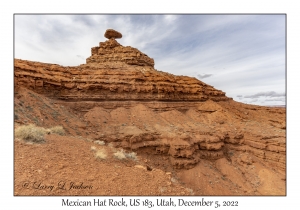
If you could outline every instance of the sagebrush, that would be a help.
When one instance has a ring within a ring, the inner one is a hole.
[[[121,160],[126,159],[126,157],[123,150],[119,151],[118,151],[114,153],[114,155],[117,159]]]
[[[47,130],[51,131],[49,132],[51,133],[61,135],[65,135],[65,132],[62,126],[57,126],[53,127]]]
[[[114,156],[118,159],[122,160],[127,158],[135,160],[137,160],[137,157],[135,152],[127,153],[122,149],[114,153]]]
[[[23,140],[29,142],[37,143],[41,143],[45,142],[45,134],[52,134],[64,135],[65,133],[65,132],[62,126],[57,126],[47,129],[46,129],[42,127],[38,127],[33,124],[31,124],[27,125],[19,126],[19,127],[15,129],[15,137]]]
[[[103,149],[98,149],[97,151],[96,149],[95,156],[97,159],[106,159],[107,155],[107,152]]]
[[[21,126],[15,129],[15,137],[22,139],[29,142],[40,143],[44,142],[44,136],[47,132],[48,131],[44,128],[40,127],[36,127],[35,125],[31,124],[29,125],[27,125]]]

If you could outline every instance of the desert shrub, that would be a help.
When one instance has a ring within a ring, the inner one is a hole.
[[[105,145],[105,142],[104,141],[96,140],[98,141],[94,141],[94,143],[101,145]]]
[[[122,160],[122,159],[126,159],[126,158],[125,154],[123,150],[120,150],[116,152],[115,151],[114,155],[117,159]]]
[[[137,160],[137,157],[135,152],[127,153],[122,149],[114,153],[114,156],[118,159],[122,160],[127,158],[135,160]]]
[[[24,125],[19,127],[15,129],[15,137],[19,138],[26,141],[36,143],[41,143],[45,141],[44,137],[46,133],[47,134],[52,134],[52,133],[60,135],[64,135],[65,133],[65,132],[62,126],[57,126],[47,129],[46,129],[42,127],[38,127],[33,124],[28,124],[30,125]]]
[[[135,152],[130,152],[132,153],[125,153],[125,156],[130,159],[137,160],[137,157]]]
[[[22,139],[29,142],[40,143],[44,142],[44,136],[46,133],[46,129],[41,127],[36,127],[35,125],[31,124],[29,125],[27,125],[21,126],[15,129],[15,137]]]
[[[95,156],[97,159],[106,159],[107,155],[106,151],[104,149],[100,149],[96,151]]]
[[[61,135],[65,135],[65,132],[62,126],[56,126],[54,127],[53,127],[49,129],[50,131],[50,133]]]

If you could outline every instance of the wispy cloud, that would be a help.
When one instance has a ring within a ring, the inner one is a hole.
[[[276,98],[274,99],[267,99],[264,101],[269,101],[273,102],[274,101],[285,102],[286,99],[284,98]]]
[[[203,79],[209,77],[210,77],[214,74],[197,74],[197,76],[199,79]]]
[[[85,60],[84,56],[80,55],[76,55],[76,57],[80,58],[84,60]]]
[[[243,97],[246,98],[254,98],[263,97],[261,96],[266,97],[284,97],[285,95],[285,93],[277,93],[274,91],[271,91],[267,92],[263,92],[257,93],[253,95],[248,95]]]

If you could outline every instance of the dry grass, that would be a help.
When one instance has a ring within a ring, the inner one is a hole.
[[[117,159],[121,160],[126,159],[126,156],[124,151],[122,150],[115,152],[114,155]]]
[[[130,159],[137,160],[137,154],[134,152],[130,152],[132,153],[125,153],[125,156]]]
[[[114,155],[116,158],[121,160],[129,158],[130,159],[137,160],[137,157],[135,152],[127,153],[122,149],[114,153]]]
[[[96,158],[101,160],[106,159],[108,158],[108,154],[112,153],[115,158],[119,160],[125,160],[132,159],[136,161],[137,159],[136,153],[132,152],[131,153],[127,153],[122,149],[117,149],[113,147],[111,143],[106,146],[102,145],[102,142],[104,141],[100,141],[100,149],[99,149],[95,146],[91,146],[90,150],[94,153],[94,155]],[[93,142],[96,143],[96,141]],[[110,158],[110,155],[109,156]]]
[[[102,159],[100,160],[106,159],[107,155],[106,150],[102,149],[97,150],[95,153],[95,157],[98,159]]]
[[[15,129],[15,137],[23,140],[29,142],[37,143],[41,143],[45,142],[45,134],[56,133],[54,134],[63,135],[65,134],[63,127],[62,129],[62,126],[56,126],[49,129],[46,129],[42,127],[38,127],[33,124],[31,124],[27,125],[19,126],[19,127]]]
[[[98,141],[94,141],[94,143],[101,145],[105,145],[105,142],[104,141],[96,140]]]
[[[65,132],[62,126],[56,126],[54,127],[53,127],[49,129],[51,134],[65,135]]]
[[[40,143],[44,142],[44,136],[47,132],[48,131],[44,128],[40,127],[36,127],[35,125],[31,124],[29,125],[27,125],[21,126],[15,129],[15,137],[22,139],[25,141],[29,142]]]

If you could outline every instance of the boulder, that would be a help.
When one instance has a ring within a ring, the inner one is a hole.
[[[118,39],[122,38],[122,34],[119,32],[113,29],[107,29],[104,35],[106,37],[104,38],[111,39]]]

